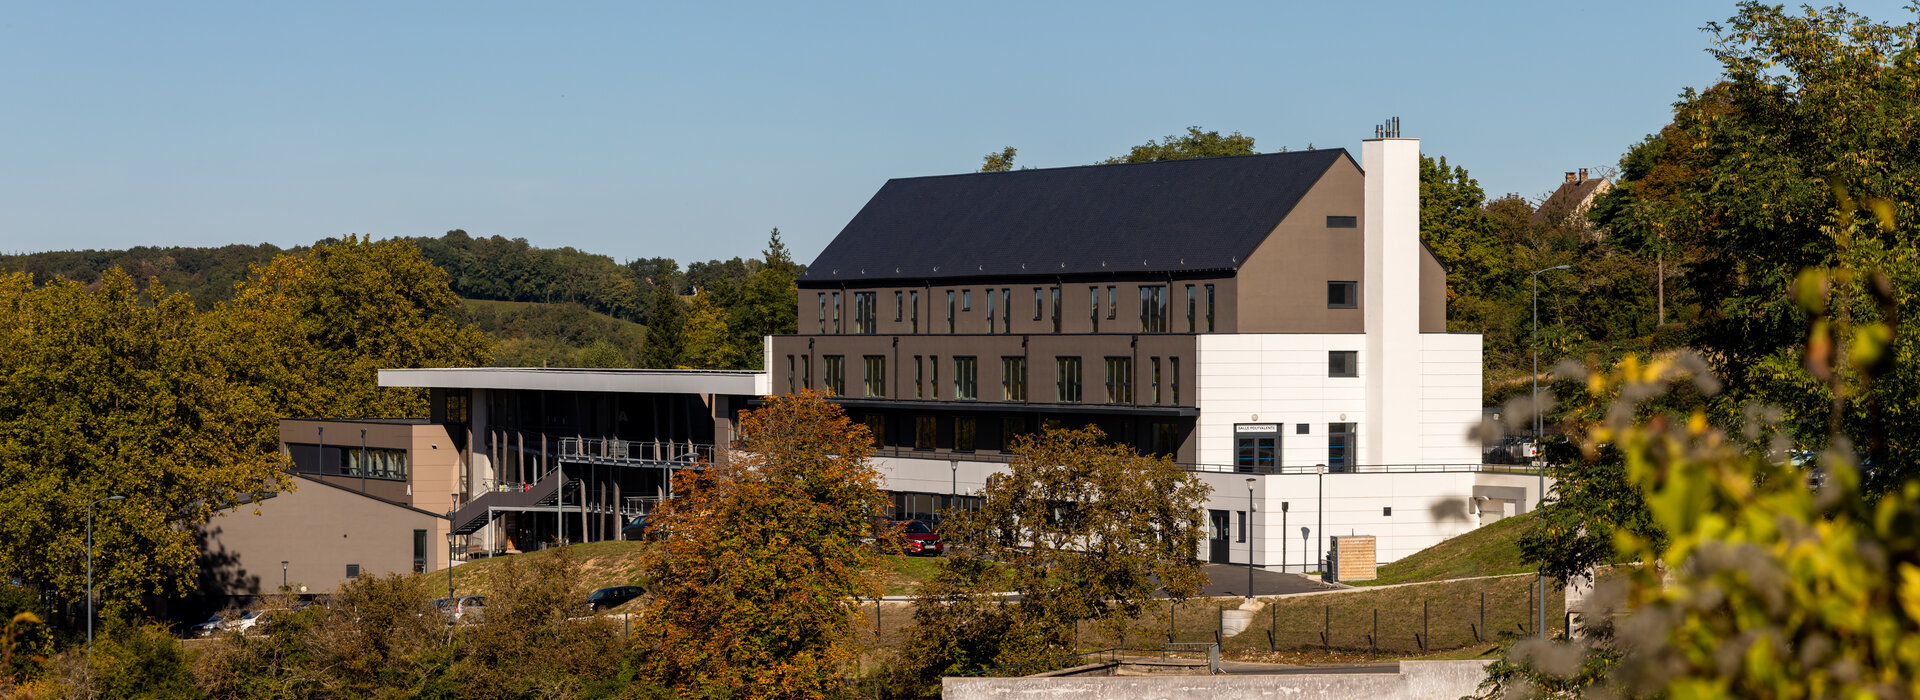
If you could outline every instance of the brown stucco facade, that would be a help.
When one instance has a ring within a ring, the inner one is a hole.
[[[201,593],[216,596],[249,596],[276,591],[282,581],[281,561],[287,562],[285,580],[297,593],[303,584],[308,594],[330,593],[346,580],[350,565],[362,576],[441,570],[447,566],[447,521],[438,515],[302,476],[295,476],[292,489],[227,511],[202,527]]]

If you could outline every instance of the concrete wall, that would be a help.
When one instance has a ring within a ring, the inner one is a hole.
[[[1366,398],[1364,380],[1369,359],[1363,334],[1214,334],[1198,336],[1195,405],[1199,408],[1197,461],[1202,464],[1232,465],[1235,423],[1280,423],[1280,464],[1307,467],[1328,463],[1327,435],[1328,423],[1357,423],[1357,445],[1365,446]],[[1329,377],[1329,350],[1358,351],[1358,377]],[[1358,464],[1375,463],[1362,446],[1356,458]],[[1308,424],[1308,433],[1298,433],[1300,423]]]
[[[1421,699],[1452,699],[1475,694],[1485,675],[1485,661],[1403,661],[1399,673],[1384,673],[1182,676],[1099,677],[943,678],[942,696],[950,700],[980,700],[992,698],[1150,698],[1174,700],[1249,697]]]
[[[1420,384],[1418,442],[1418,461],[1427,464],[1478,464],[1482,459],[1481,445],[1469,434],[1482,418],[1482,336],[1475,334],[1424,333],[1419,335],[1420,353]]]
[[[202,527],[202,590],[207,594],[250,595],[274,591],[281,584],[281,561],[287,561],[286,579],[290,586],[306,585],[310,594],[331,591],[344,581],[347,564],[359,564],[362,576],[413,571],[413,529],[426,530],[427,571],[443,570],[447,564],[447,521],[440,517],[305,478],[295,478],[296,489],[229,511]]]

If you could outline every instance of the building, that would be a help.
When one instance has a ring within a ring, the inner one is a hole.
[[[1113,440],[1171,458],[1212,486],[1202,559],[1293,570],[1316,569],[1328,535],[1374,535],[1382,563],[1534,505],[1540,493],[1528,467],[1486,465],[1468,431],[1482,418],[1480,336],[1445,333],[1445,271],[1419,241],[1418,140],[1384,137],[1364,141],[1359,162],[1343,149],[1206,159],[889,180],[808,268],[796,299],[802,333],[765,339],[765,372],[479,368],[382,370],[381,385],[428,389],[432,415],[409,421],[287,420],[281,435],[305,488],[395,506],[366,508],[403,566],[417,512],[442,516],[426,536],[443,538],[458,559],[615,537],[673,491],[676,475],[725,457],[740,414],[769,396],[809,389],[825,392],[877,435],[875,458],[898,517],[932,517],[943,508],[965,505],[1008,460],[1008,439],[1051,426],[1097,425]],[[298,551],[332,531],[261,520],[244,558],[249,572],[279,557],[266,543]],[[350,572],[336,556],[324,566]]]

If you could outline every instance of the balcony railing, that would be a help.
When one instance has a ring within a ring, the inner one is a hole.
[[[714,445],[673,441],[634,441],[606,438],[586,438],[570,437],[559,440],[562,459],[604,461],[638,462],[661,464],[693,465],[705,461],[711,461],[714,456]]]
[[[1477,473],[1538,474],[1540,467],[1524,464],[1404,464],[1325,466],[1270,466],[1175,462],[1183,471],[1215,473],[1235,473],[1257,475],[1310,475],[1318,473],[1335,474],[1425,473]],[[995,452],[980,453],[921,450],[897,447],[884,447],[874,449],[871,456],[947,461],[1010,463],[1015,455]]]

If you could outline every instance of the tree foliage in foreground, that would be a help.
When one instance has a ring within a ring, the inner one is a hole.
[[[901,660],[915,668],[920,682],[934,682],[942,675],[1035,660],[1061,653],[1072,645],[1077,624],[1087,620],[1115,637],[1128,620],[1145,612],[1158,587],[1177,600],[1194,595],[1205,580],[1196,556],[1202,535],[1201,507],[1209,490],[1197,477],[1179,469],[1169,458],[1142,456],[1126,446],[1109,443],[1102,432],[1091,426],[1017,438],[1008,472],[988,477],[980,510],[947,513],[942,532],[954,545],[945,567],[923,587]],[[985,594],[1014,591],[1021,599],[1008,603]]]
[[[867,460],[873,440],[866,427],[852,423],[838,406],[813,393],[771,398],[768,406],[743,416],[739,437],[726,462],[696,473],[683,494],[661,505],[648,526],[664,538],[641,555],[642,574],[657,583],[634,628],[636,652],[646,660],[646,677],[665,686],[701,695],[735,694],[750,697],[819,697],[839,691],[851,671],[857,649],[854,622],[858,599],[878,597],[883,560],[869,539],[873,534],[870,518],[883,514],[888,504],[877,471]]]

